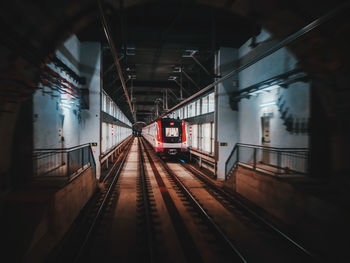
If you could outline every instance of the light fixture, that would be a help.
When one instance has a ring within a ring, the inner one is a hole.
[[[175,73],[180,73],[182,69],[181,66],[174,66],[173,71]]]
[[[182,56],[183,57],[193,57],[198,51],[198,49],[196,48],[189,48],[185,50]]]
[[[168,78],[168,80],[170,80],[174,81],[179,77],[172,75],[171,74]]]
[[[273,102],[269,102],[261,104],[260,103],[260,107],[266,107],[276,105],[276,101],[271,101]]]
[[[270,86],[268,85],[264,85],[262,86],[261,86],[254,91],[249,94],[252,95],[257,95],[264,92],[270,93],[271,91],[281,87],[278,85],[274,85]]]
[[[128,79],[135,80],[136,78],[136,74],[130,74],[132,75],[128,75]]]

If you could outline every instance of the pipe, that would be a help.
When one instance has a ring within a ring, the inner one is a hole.
[[[287,45],[321,25],[329,20],[342,11],[350,7],[350,1],[346,1],[340,5],[324,15],[317,19],[312,22],[273,46],[269,49],[258,55],[249,60],[246,64],[239,67],[235,69],[219,79],[210,84],[196,93],[174,106],[167,112],[167,114],[173,111],[183,105],[189,102],[195,98],[207,92],[213,88],[218,84],[226,80],[252,65],[282,48]],[[163,113],[160,117],[164,117]]]
[[[134,122],[135,120],[133,113],[133,110],[130,98],[127,90],[125,81],[120,64],[115,46],[115,44],[111,36],[110,29],[105,16],[101,0],[98,0],[98,5],[100,13],[102,23],[105,34],[110,47],[113,58],[116,65],[119,77],[121,81],[122,85],[130,110],[132,114],[131,113]]]

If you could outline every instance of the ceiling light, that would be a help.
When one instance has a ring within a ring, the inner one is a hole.
[[[174,66],[173,71],[175,73],[177,73],[181,72],[182,69],[181,66]]]
[[[198,49],[194,48],[189,48],[185,50],[182,56],[183,57],[191,57],[195,55],[198,51]]]

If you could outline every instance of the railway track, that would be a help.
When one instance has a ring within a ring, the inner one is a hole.
[[[103,182],[98,191],[96,191],[92,198],[84,208],[78,217],[73,223],[70,229],[58,246],[52,251],[47,260],[49,262],[78,262],[82,257],[89,240],[95,229],[107,205],[114,201],[117,197],[116,192],[113,191],[129,152],[131,145],[131,140],[126,146],[120,160],[114,164],[107,176],[103,180]]]
[[[175,218],[173,223],[178,233],[182,233],[179,237],[181,243],[184,251],[187,257],[188,262],[205,262],[206,260],[201,255],[205,254],[203,249],[210,249],[214,246],[220,249],[221,258],[219,261],[223,259],[228,262],[247,262],[236,246],[229,239],[197,200],[174,172],[171,171],[164,161],[163,161],[152,152],[144,143],[145,152],[152,167],[153,172],[157,179],[159,187],[163,189],[163,196],[164,200],[167,204],[169,213]],[[179,214],[183,212],[178,208],[178,215],[171,210],[177,209],[171,205],[175,202],[169,199],[170,195],[166,189],[166,186],[159,172],[163,169],[163,177],[166,177],[176,190],[182,201],[191,206],[195,213],[191,215],[195,220],[202,219],[202,224],[208,228],[215,240],[216,244],[206,244],[206,242],[201,241],[202,244],[196,245],[194,240],[191,236],[195,236],[195,233],[189,233],[197,230],[189,228],[190,224],[185,224],[182,220],[177,218],[179,216],[186,217]],[[160,168],[156,168],[155,161],[163,167]],[[208,261],[213,263],[214,258]],[[224,247],[226,251],[222,251]]]
[[[78,226],[79,231],[75,231],[75,238],[67,239],[65,245],[61,247],[61,254],[50,262],[90,262],[94,261],[105,262],[225,262],[304,262],[305,256],[299,248],[299,253],[294,250],[279,243],[280,239],[276,238],[268,231],[257,223],[249,213],[241,212],[242,208],[235,208],[231,200],[203,178],[198,178],[198,173],[189,167],[185,167],[178,163],[165,162],[155,154],[150,145],[141,138],[132,141],[116,170],[104,181],[105,189],[91,201],[90,208],[84,215],[84,224]]]
[[[251,208],[236,197],[224,189],[219,187],[208,177],[204,173],[190,165],[180,161],[179,164],[192,174],[192,175],[200,180],[205,186],[210,194],[215,198],[224,206],[231,211],[234,212],[233,208],[237,207],[239,209],[248,216],[253,218],[259,224],[278,236],[284,241],[295,247],[296,249],[305,254],[306,258],[309,258],[310,261],[321,261],[321,259],[307,249],[301,244],[284,231],[275,226],[262,216],[260,215]]]

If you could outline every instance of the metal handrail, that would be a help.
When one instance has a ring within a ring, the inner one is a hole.
[[[92,167],[96,176],[96,163],[90,143],[80,145],[68,148],[37,149],[34,150],[34,156],[33,161],[34,173],[36,177],[46,177],[44,178],[54,177],[65,178],[70,181],[78,175],[82,171],[88,167]]]
[[[120,148],[131,139],[132,135],[130,135],[116,145],[114,147],[110,148],[108,152],[100,156],[100,162],[102,163],[108,158],[116,151]]]
[[[307,148],[295,148],[273,147],[269,146],[257,145],[242,143],[238,143],[235,145],[239,146],[243,146],[253,148],[259,148],[268,150],[285,151],[296,151],[300,152],[305,151],[309,151],[309,149]]]
[[[77,149],[82,148],[86,146],[90,145],[90,143],[84,143],[86,144],[82,144],[77,146],[66,148],[40,148],[34,149],[34,153],[37,152],[66,152]]]
[[[236,166],[240,162],[251,165],[255,171],[257,168],[271,172],[275,174],[280,174],[290,172],[305,174],[309,173],[308,172],[308,160],[309,148],[282,148],[258,145],[249,144],[241,143],[237,143],[234,147],[230,154],[225,163],[225,180],[229,174]],[[240,149],[250,149],[250,152],[244,154],[244,152],[240,153]],[[268,169],[265,167],[257,167],[257,164],[262,164],[270,168],[274,168],[274,170]],[[243,160],[242,155],[248,156],[249,162]],[[260,156],[261,160],[257,161]],[[229,166],[230,162],[232,164]]]

